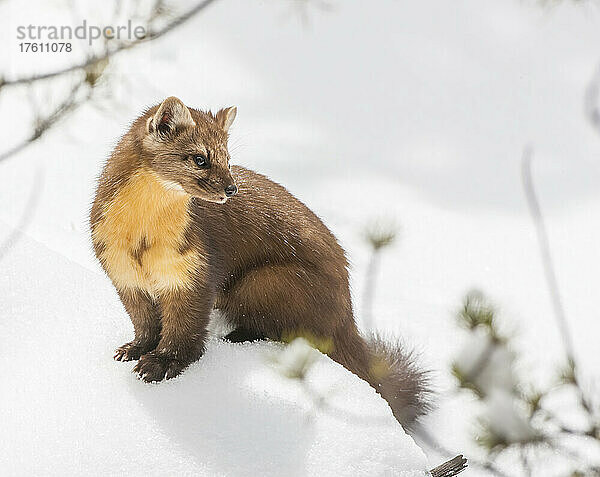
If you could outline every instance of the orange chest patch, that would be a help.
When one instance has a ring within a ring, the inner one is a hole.
[[[194,272],[200,264],[200,256],[196,250],[182,250],[190,220],[188,209],[189,196],[164,184],[153,172],[143,170],[134,174],[109,202],[105,203],[101,220],[95,225],[92,235],[95,243],[101,244],[99,258],[115,286],[120,289],[131,288],[140,288],[154,296],[166,291],[188,287],[192,284]]]

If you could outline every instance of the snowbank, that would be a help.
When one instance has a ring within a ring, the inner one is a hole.
[[[131,372],[133,364],[112,361],[113,349],[130,338],[133,329],[107,279],[67,259],[24,236],[2,261],[0,276],[0,361],[3,371],[0,446],[0,474],[5,475],[224,475],[232,476],[273,475],[367,475],[422,476],[428,464],[422,452],[396,422],[385,402],[365,383],[321,354],[307,376],[307,383],[319,394],[327,395],[328,409],[319,408],[299,382],[284,377],[268,364],[267,356],[280,350],[278,343],[232,345],[213,338],[203,359],[188,369],[181,378],[157,385],[143,384]]]

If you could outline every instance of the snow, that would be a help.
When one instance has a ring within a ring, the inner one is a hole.
[[[3,368],[0,446],[0,467],[2,475],[225,475],[229,476],[278,475],[396,475],[406,477],[423,476],[428,465],[424,454],[396,421],[385,403],[369,385],[326,357],[299,342],[283,353],[278,343],[232,344],[212,337],[204,357],[176,380],[153,385],[143,383],[131,373],[133,364],[112,361],[113,349],[132,337],[132,327],[107,278],[82,267],[27,237],[23,237],[4,260],[0,278],[2,319],[0,323],[1,364]],[[310,352],[312,363],[303,382],[285,377],[271,362],[281,354],[284,365],[294,367],[294,355],[299,353],[304,360]],[[327,407],[320,406],[314,395],[325,396]]]
[[[333,11],[311,10],[309,27],[304,28],[282,2],[229,2],[222,0],[181,29],[148,46],[123,54],[110,65],[110,97],[97,100],[102,109],[86,106],[33,146],[0,166],[0,244],[14,227],[23,227],[28,235],[1,259],[0,358],[5,374],[2,389],[2,467],[43,472],[57,465],[63,474],[75,473],[79,461],[119,473],[170,469],[168,473],[219,474],[225,462],[241,463],[237,452],[203,453],[175,430],[190,423],[169,420],[152,397],[180,387],[212,400],[194,380],[213,376],[212,392],[237,387],[217,402],[258,391],[278,402],[276,434],[264,435],[265,443],[289,445],[288,429],[306,410],[305,397],[290,398],[293,381],[260,388],[269,379],[265,373],[248,387],[245,378],[263,372],[263,345],[237,346],[213,342],[204,360],[175,382],[146,388],[133,379],[129,365],[111,362],[113,348],[131,338],[131,326],[91,253],[86,219],[96,176],[119,135],[142,108],[175,94],[191,105],[213,109],[234,104],[239,110],[231,134],[232,161],[260,171],[286,186],[323,218],[349,253],[356,311],[360,309],[369,254],[362,232],[375,218],[400,224],[399,240],[381,254],[373,317],[378,331],[398,335],[421,352],[423,363],[433,369],[439,396],[438,409],[425,421],[446,446],[473,457],[482,453],[472,440],[472,418],[478,410],[471,396],[455,393],[448,366],[470,342],[453,318],[464,294],[474,286],[490,295],[499,309],[499,323],[513,335],[519,370],[540,387],[549,383],[564,360],[561,339],[554,322],[535,235],[520,186],[519,161],[525,144],[534,147],[533,176],[546,220],[561,293],[585,382],[594,383],[600,366],[597,295],[600,278],[600,139],[582,115],[584,92],[598,62],[600,12],[589,2],[545,2],[513,0],[410,1],[333,2]],[[73,57],[24,56],[17,53],[14,26],[31,23],[73,24],[68,1],[1,2],[2,73],[25,73],[66,64]],[[345,468],[359,454],[351,439],[363,444],[363,429],[350,424],[330,431],[341,440],[311,447],[314,452],[329,452],[319,461],[316,454],[304,461]],[[26,134],[27,94],[2,88],[1,98],[0,143],[9,144]],[[272,450],[256,441],[256,433],[238,444],[248,444],[248,474],[264,474],[253,457],[270,458]],[[373,451],[366,453],[391,471],[401,451],[392,452],[374,435]],[[206,410],[237,429],[227,417],[248,413],[249,400]],[[90,20],[109,14],[104,4],[79,2],[80,14]],[[362,382],[354,380],[360,407],[382,405]],[[239,442],[223,428],[222,438],[232,447]],[[35,205],[33,213],[22,220],[27,203]],[[211,356],[221,357],[219,367],[209,367]],[[430,465],[438,464],[442,457],[431,451]],[[218,373],[229,366],[230,381]],[[43,102],[49,106],[58,96],[52,95]],[[485,475],[471,468],[465,475]],[[160,404],[177,408],[177,400]],[[329,365],[331,376],[341,370]]]

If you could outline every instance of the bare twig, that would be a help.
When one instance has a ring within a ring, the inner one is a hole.
[[[185,13],[179,16],[158,30],[148,32],[144,38],[135,40],[130,42],[122,42],[98,55],[94,55],[81,62],[51,72],[32,75],[19,78],[7,79],[0,79],[0,87],[12,86],[22,84],[27,84],[56,77],[64,74],[80,70],[84,70],[91,66],[116,55],[121,52],[149,42],[158,38],[166,34],[187,21],[217,0],[203,0]]]
[[[102,53],[88,57],[85,61],[51,72],[13,79],[0,78],[0,88],[4,86],[25,85],[40,81],[65,75],[80,70],[84,75],[63,102],[58,105],[50,114],[43,118],[36,118],[36,124],[30,135],[20,142],[0,154],[0,162],[18,153],[34,142],[53,127],[59,121],[91,98],[94,89],[98,83],[110,58],[123,51],[159,38],[187,21],[217,0],[204,0],[186,12],[168,23],[163,27],[154,31],[150,31],[144,38],[130,42],[122,42],[111,48],[106,45]],[[153,21],[161,15],[165,10],[162,0],[156,0],[149,21]],[[78,94],[86,84],[90,87],[85,97],[79,99]]]
[[[598,66],[591,81],[588,85],[584,99],[584,106],[585,114],[593,127],[600,135],[600,106],[599,102],[600,92],[600,66]]]
[[[19,143],[0,154],[0,162],[21,151],[34,142],[47,132],[63,118],[70,113],[79,105],[91,97],[92,89],[90,88],[83,99],[78,98],[79,91],[86,85],[86,81],[81,81],[71,88],[65,99],[44,118],[37,118],[35,126],[31,134]]]
[[[379,250],[373,249],[370,256],[365,275],[366,275],[364,292],[363,293],[362,319],[365,330],[369,331],[373,331],[373,325],[372,306],[374,298],[374,294],[376,287],[377,272],[379,263],[380,255]]]
[[[465,459],[463,455],[459,455],[429,471],[432,477],[452,477],[457,475],[464,471],[467,467],[467,459]]]
[[[573,361],[574,351],[572,340],[560,294],[552,257],[550,250],[549,241],[544,219],[535,191],[533,184],[531,171],[532,151],[531,147],[526,147],[522,157],[522,180],[527,202],[536,230],[545,276],[551,299],[554,312],[561,334],[568,359]]]

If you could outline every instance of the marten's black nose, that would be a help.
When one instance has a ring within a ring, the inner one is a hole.
[[[225,188],[225,193],[227,197],[231,197],[237,194],[238,190],[236,186],[234,185],[230,185]]]

